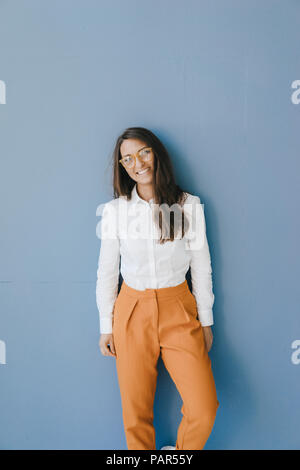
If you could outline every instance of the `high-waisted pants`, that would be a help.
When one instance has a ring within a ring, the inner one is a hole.
[[[182,399],[183,404],[181,410],[183,416],[177,431],[176,449],[202,450],[212,430],[219,404],[210,360],[205,343],[202,324],[197,317],[197,306],[195,298],[186,281],[176,286],[156,289],[135,290],[123,281],[120,291],[115,302],[113,316],[113,333],[116,355],[116,366],[121,398],[123,421],[128,450],[156,450],[155,431],[153,424],[154,413],[153,409],[157,376],[157,362],[160,355]]]

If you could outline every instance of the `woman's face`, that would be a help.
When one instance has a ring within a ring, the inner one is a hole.
[[[152,159],[148,161],[141,161],[137,155],[136,160],[136,165],[131,168],[124,167],[130,177],[136,182],[142,184],[148,184],[152,182],[154,167],[154,156],[152,151]],[[149,147],[146,143],[138,139],[126,139],[121,143],[120,149],[121,157],[123,158],[128,155],[136,154],[140,150],[144,148]]]

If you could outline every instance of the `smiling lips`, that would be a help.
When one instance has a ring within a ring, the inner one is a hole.
[[[148,167],[147,168],[140,171],[141,172],[136,172],[136,174],[141,175],[147,172],[149,172],[147,171],[151,169]]]

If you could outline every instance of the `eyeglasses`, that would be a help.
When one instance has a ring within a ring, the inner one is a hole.
[[[151,147],[147,147],[142,149],[135,154],[125,156],[125,157],[119,160],[124,167],[127,168],[133,168],[136,164],[136,158],[139,157],[139,158],[142,162],[146,162],[152,160],[153,156],[153,152]]]

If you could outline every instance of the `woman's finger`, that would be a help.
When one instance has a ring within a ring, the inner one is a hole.
[[[113,337],[110,343],[110,349],[114,356],[116,354],[114,342]]]

